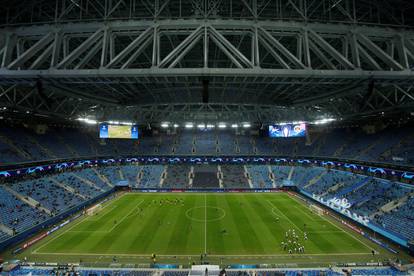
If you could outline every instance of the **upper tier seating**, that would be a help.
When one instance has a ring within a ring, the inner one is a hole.
[[[207,131],[205,132],[198,132],[195,136],[195,142],[196,154],[200,155],[215,154],[216,154],[217,144],[217,140],[215,132]]]
[[[33,130],[21,127],[0,126],[0,164],[32,161],[59,158],[68,158],[99,155],[101,156],[169,154],[202,155],[261,155],[333,157],[403,164],[414,164],[414,131],[412,127],[389,128],[374,134],[366,134],[360,129],[337,129],[318,132],[311,129],[309,138],[306,145],[304,138],[281,139],[262,137],[251,135],[236,135],[232,130],[216,130],[202,131],[198,130],[182,131],[174,135],[158,134],[151,137],[142,136],[139,140],[117,139],[100,140],[95,130],[56,128],[49,128],[45,134],[36,134]]]

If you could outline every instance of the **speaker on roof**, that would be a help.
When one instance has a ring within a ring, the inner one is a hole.
[[[202,102],[204,103],[208,103],[209,101],[209,80],[205,79],[203,79],[202,82]]]

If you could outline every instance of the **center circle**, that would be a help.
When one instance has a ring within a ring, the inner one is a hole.
[[[209,222],[221,220],[226,215],[224,209],[220,208],[221,207],[207,206],[198,206],[200,207],[195,207],[191,208],[186,211],[186,216],[191,220],[199,222]]]

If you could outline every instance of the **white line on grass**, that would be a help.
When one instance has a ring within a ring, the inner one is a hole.
[[[313,219],[309,214],[306,214],[308,213],[304,211],[301,207],[295,206],[293,206],[306,216],[312,221],[315,221],[314,217]]]
[[[352,234],[347,231],[346,231],[335,224],[326,218],[325,216],[317,214],[321,217],[321,218],[338,229],[342,232],[343,232],[351,237],[361,243],[366,247],[371,250],[375,250],[374,249],[361,240],[356,237]],[[304,205],[304,203],[303,202],[299,202],[299,200],[293,197],[289,196],[291,198],[296,201],[300,204]]]
[[[121,219],[118,223],[114,224],[114,226],[107,232],[111,232],[118,226],[134,211],[138,208],[140,204],[144,202],[144,200],[141,200],[134,208],[123,217]]]
[[[94,216],[90,216],[88,220],[89,221],[97,221],[101,219],[101,217],[102,217],[109,213],[118,207],[118,205],[114,205],[113,207],[108,209],[104,211],[103,211],[107,206],[111,206],[110,205],[109,203],[108,205],[104,206],[99,214],[98,214]]]
[[[64,234],[68,232],[68,231],[87,219],[87,217],[84,217],[75,223],[64,231],[58,235],[57,235],[42,245],[35,249],[32,253],[38,254],[42,254],[43,253],[38,253],[37,251],[44,247],[53,241],[60,237]]]
[[[207,251],[207,195],[208,194],[204,193],[205,205],[204,207],[205,211],[205,228],[204,226],[205,230],[205,234],[204,241],[205,239],[204,248],[204,252],[206,255]]]
[[[288,218],[288,216],[287,216],[280,210],[269,200],[267,200],[271,206],[275,209],[282,215],[295,227],[300,231],[303,232],[293,221]]]
[[[34,253],[39,254],[38,251],[39,250],[47,245],[53,241],[60,237],[64,234],[68,232],[76,226],[80,224],[82,222],[86,220],[91,217],[85,216],[83,218],[79,219],[80,220],[70,226],[64,231],[58,235],[57,235],[33,251],[31,252]],[[113,202],[111,203],[114,203],[121,199],[126,194],[124,194],[119,197]],[[112,204],[108,204],[104,206],[103,209],[111,205]]]
[[[248,257],[287,257],[298,256],[296,257],[305,256],[303,257],[310,256],[340,256],[367,255],[371,255],[371,253],[354,252],[356,253],[321,253],[299,254],[271,254],[243,255],[244,254],[238,255],[208,255],[211,257],[223,257],[227,258]],[[41,252],[43,253],[36,253],[36,255],[55,255],[70,256],[74,255],[79,256],[113,256],[115,255],[119,257],[125,256],[126,257],[147,257],[151,254],[134,254],[112,253],[59,253],[55,252],[51,253],[47,253]],[[182,255],[178,254],[170,255],[156,255],[159,257],[169,257],[173,258],[178,257],[196,257],[200,255]]]

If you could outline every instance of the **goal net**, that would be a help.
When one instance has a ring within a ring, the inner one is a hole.
[[[90,216],[91,216],[98,213],[101,209],[102,211],[102,206],[101,204],[97,204],[86,210],[86,214]]]
[[[309,209],[313,212],[319,215],[323,215],[324,213],[324,209],[316,205],[312,204],[310,206],[309,204]]]

